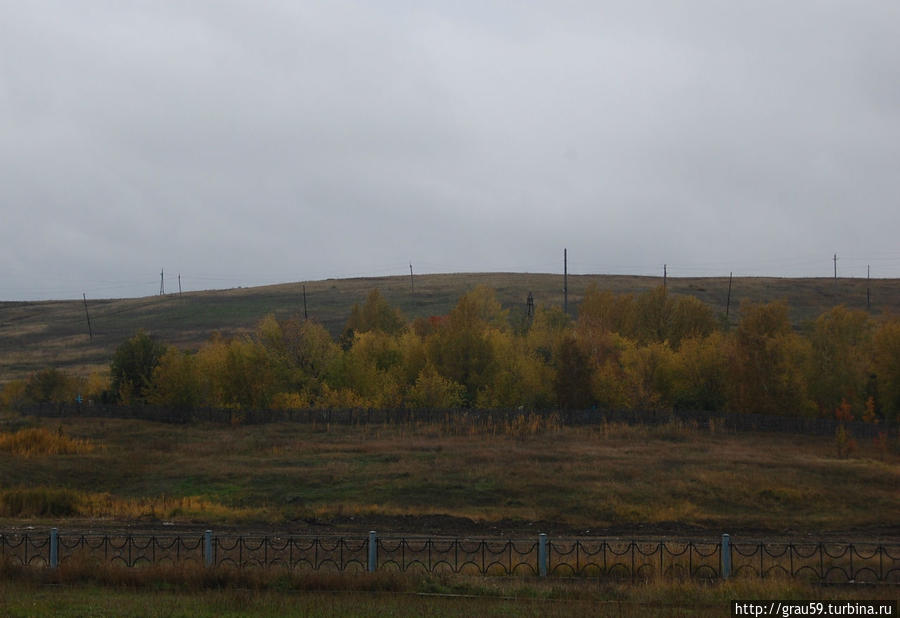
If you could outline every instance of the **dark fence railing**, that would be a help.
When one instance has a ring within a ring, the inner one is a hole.
[[[535,539],[482,539],[379,536],[372,531],[368,536],[267,536],[213,535],[212,531],[194,535],[142,535],[64,534],[54,529],[48,532],[0,533],[0,558],[17,564],[53,568],[76,560],[129,567],[200,564],[206,567],[307,569],[316,571],[361,572],[380,570],[406,572],[512,576],[585,577],[616,580],[641,580],[654,577],[715,580],[735,576],[761,578],[779,576],[828,583],[881,583],[900,584],[900,544],[764,541],[733,542],[724,534],[720,540],[634,540],[591,538],[550,539],[544,534]]]
[[[696,411],[620,410],[533,411],[521,410],[304,409],[292,410],[236,410],[213,408],[182,410],[146,405],[123,406],[92,403],[47,403],[22,406],[20,410],[23,414],[50,418],[87,417],[137,419],[171,423],[205,422],[220,423],[261,424],[273,422],[289,422],[344,425],[433,423],[452,423],[462,419],[476,425],[495,425],[512,421],[518,417],[534,415],[553,420],[564,426],[598,425],[609,422],[646,425],[660,425],[677,421],[704,427],[714,426],[731,431],[774,432],[813,435],[834,435],[839,425],[837,419],[807,417]],[[893,438],[898,433],[896,424],[887,422],[873,423],[853,421],[842,423],[851,435],[860,438],[876,438],[881,431]]]

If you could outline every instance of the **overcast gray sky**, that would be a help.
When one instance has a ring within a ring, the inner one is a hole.
[[[900,276],[900,3],[896,0],[706,0],[370,2],[0,0],[0,300],[151,295],[158,292],[161,267],[171,291],[179,272],[186,290],[353,276],[421,272],[504,271],[556,272],[568,247],[570,273],[660,274],[666,262],[671,276],[734,275],[831,276],[834,252],[842,276]]]

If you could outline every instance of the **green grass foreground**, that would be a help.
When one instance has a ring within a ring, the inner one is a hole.
[[[43,455],[0,450],[0,519],[7,524],[33,523],[66,526],[60,517],[90,519],[94,525],[120,521],[167,521],[210,525],[262,525],[269,529],[326,534],[341,527],[363,533],[377,525],[380,532],[502,535],[530,533],[604,534],[616,527],[674,536],[680,533],[817,535],[834,532],[853,540],[897,537],[896,515],[900,510],[900,460],[895,443],[886,452],[862,447],[850,457],[839,457],[834,439],[775,434],[732,434],[676,422],[657,427],[610,424],[587,427],[561,427],[548,422],[486,429],[460,421],[449,425],[336,426],[282,423],[255,426],[173,425],[120,419],[38,419],[9,415],[0,418],[0,433],[36,426],[91,446],[81,452]],[[440,519],[451,516],[463,529],[443,529]]]
[[[0,614],[13,617],[38,616],[169,616],[448,616],[554,616],[565,617],[587,615],[645,616],[727,616],[731,599],[890,599],[895,589],[883,587],[822,587],[776,579],[739,579],[714,584],[692,581],[647,581],[634,584],[597,583],[593,580],[574,581],[450,576],[438,577],[382,573],[370,575],[327,575],[305,572],[143,568],[129,569],[84,564],[64,566],[57,571],[0,565]]]

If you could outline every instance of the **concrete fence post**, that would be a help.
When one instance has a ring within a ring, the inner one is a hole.
[[[204,534],[204,550],[203,548],[204,562],[205,566],[208,568],[212,567],[214,563],[212,547],[212,530],[206,530]]]
[[[59,544],[58,529],[53,527],[50,531],[49,544],[49,564],[50,568],[57,569],[59,562]]]
[[[538,551],[538,556],[539,576],[546,577],[548,573],[548,561],[547,540],[547,536],[544,532],[539,534]]]
[[[722,579],[728,579],[731,574],[731,553],[730,538],[727,533],[722,535],[721,548],[721,573]]]
[[[377,568],[377,536],[376,531],[370,531],[368,541],[368,572],[373,573]]]

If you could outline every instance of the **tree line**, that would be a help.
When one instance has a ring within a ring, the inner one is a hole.
[[[616,294],[591,287],[580,304],[574,319],[557,307],[539,308],[525,320],[513,320],[488,287],[477,287],[463,296],[448,315],[408,320],[375,290],[353,308],[342,335],[335,340],[321,324],[298,316],[281,320],[270,314],[258,323],[253,334],[229,338],[215,335],[193,352],[166,345],[141,331],[117,347],[107,376],[73,377],[52,368],[37,372],[26,381],[7,383],[2,394],[5,402],[69,401],[78,394],[117,403],[146,403],[183,410],[213,407],[247,410],[325,408],[635,409],[673,409],[819,416],[839,414],[867,420],[897,419],[900,408],[900,318],[874,318],[865,312],[836,305],[799,330],[792,328],[787,303],[741,304],[739,324],[729,328],[709,307],[694,297],[669,294],[663,286],[638,295]]]

